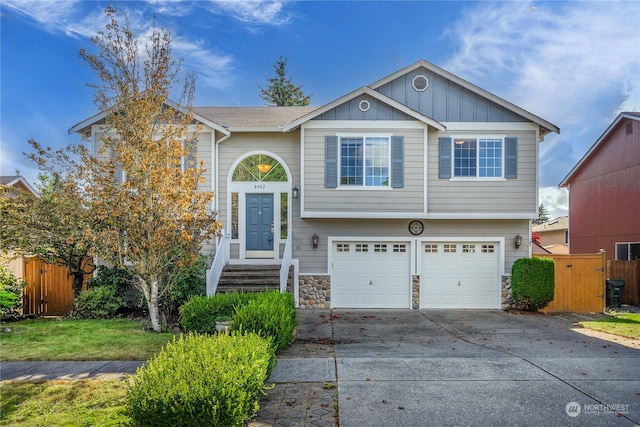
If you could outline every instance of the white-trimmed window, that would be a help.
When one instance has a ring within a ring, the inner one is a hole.
[[[460,139],[454,139],[453,156],[453,177],[503,177],[503,138],[462,138]]]
[[[439,137],[439,170],[438,177],[442,179],[460,178],[481,179],[518,179],[518,138],[514,137],[488,136],[479,137],[469,136],[455,136],[453,137]]]
[[[340,185],[372,186],[376,187],[385,186],[389,186],[390,156],[390,138],[387,136],[369,136],[365,137],[340,137]]]
[[[404,184],[404,137],[395,135],[333,135],[325,137],[325,188],[345,187],[380,188],[402,188]]]

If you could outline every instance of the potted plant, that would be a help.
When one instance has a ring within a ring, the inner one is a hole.
[[[219,332],[223,332],[227,333],[230,332],[231,328],[231,317],[229,316],[219,316],[215,318],[216,326],[216,331]]]

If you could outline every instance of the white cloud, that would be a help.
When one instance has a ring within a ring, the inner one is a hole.
[[[212,12],[228,14],[240,21],[251,24],[258,24],[281,25],[289,22],[289,16],[283,13],[283,8],[286,1],[260,0],[209,0],[212,7]]]
[[[539,190],[539,203],[544,205],[551,218],[554,218],[568,215],[568,192],[565,188],[549,187],[541,187]]]
[[[47,31],[53,33],[61,33],[73,37],[92,37],[105,28],[108,22],[102,6],[96,5],[88,11],[82,9],[82,2],[74,0],[60,1],[39,1],[9,0],[5,5],[28,17]],[[217,89],[228,87],[231,83],[234,58],[230,55],[215,52],[204,47],[205,43],[192,40],[180,34],[180,28],[168,28],[173,37],[172,46],[176,58],[185,58],[183,71],[196,70],[200,84]],[[141,59],[146,55],[145,45],[151,38],[150,20],[143,8],[131,8],[124,4],[116,4],[118,16],[127,13],[131,29],[139,34],[138,41]],[[189,13],[193,7],[188,3],[174,0],[150,1],[147,6],[156,8],[156,12],[175,16],[182,16]],[[254,11],[255,19],[274,19],[281,7],[280,3],[271,5],[264,2],[258,3],[250,2],[257,7]],[[239,13],[244,9],[249,9],[248,5],[230,5],[225,2],[225,11]]]
[[[585,2],[480,2],[466,10],[445,35],[459,46],[445,68],[559,126],[563,132],[559,135],[550,135],[540,147],[541,169],[541,185],[548,186],[559,182],[621,111],[640,111],[640,5],[634,1],[589,1]]]

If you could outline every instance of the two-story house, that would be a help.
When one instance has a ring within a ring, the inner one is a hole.
[[[421,60],[373,83],[357,89],[321,107],[196,107],[195,114],[203,129],[198,138],[198,155],[208,170],[205,188],[217,192],[213,208],[226,229],[222,239],[204,250],[217,251],[218,258],[233,263],[281,263],[295,266],[295,293],[302,308],[500,308],[513,261],[530,255],[531,220],[537,216],[538,145],[550,132],[560,132],[555,125],[428,62]],[[70,128],[99,145],[103,133],[100,114]],[[212,272],[207,289],[213,290],[218,276]]]
[[[569,189],[569,248],[572,253],[596,253],[604,249],[609,260],[633,260],[640,257],[640,112],[621,112],[563,180],[559,186]]]

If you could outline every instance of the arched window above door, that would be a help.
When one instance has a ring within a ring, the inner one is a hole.
[[[288,177],[285,168],[274,158],[264,154],[254,154],[242,160],[235,169],[232,176],[232,181],[237,182],[288,182]]]

